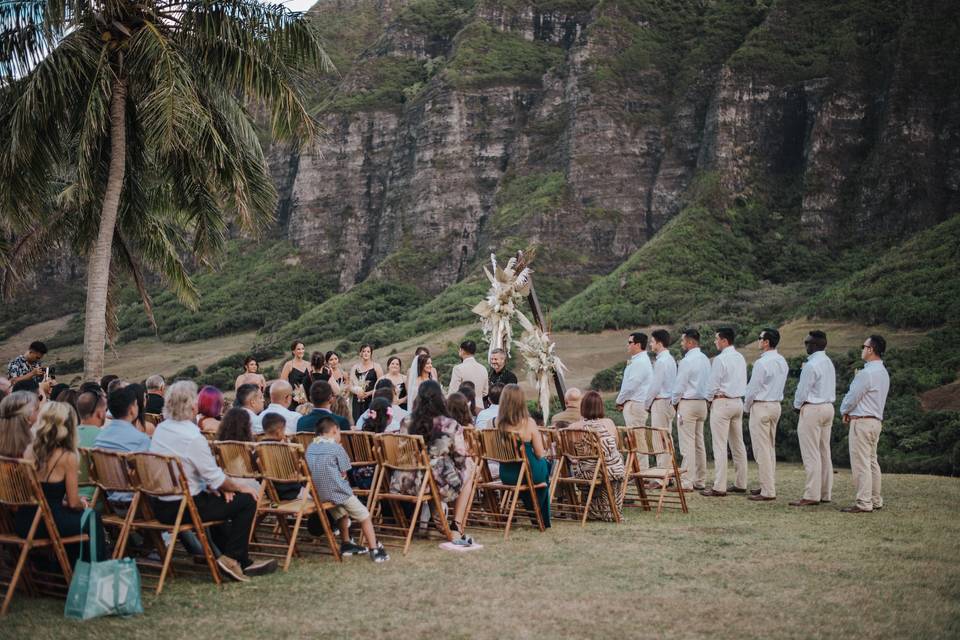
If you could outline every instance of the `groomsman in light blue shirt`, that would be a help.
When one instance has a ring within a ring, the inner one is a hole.
[[[881,471],[877,456],[877,449],[886,399],[889,391],[890,379],[882,359],[886,346],[885,339],[879,335],[872,335],[863,343],[861,356],[865,363],[864,368],[857,373],[841,404],[840,410],[843,417],[843,422],[849,424],[849,450],[853,480],[856,491],[856,502],[854,506],[843,508],[842,512],[853,513],[871,512],[883,508],[881,492]]]
[[[624,372],[620,391],[616,400],[617,409],[622,411],[626,426],[646,426],[647,414],[647,400],[653,375],[653,369],[646,351],[648,339],[646,333],[636,332],[628,335],[627,348],[630,358]],[[649,468],[649,462],[646,456],[641,456],[639,466],[643,469]]]
[[[699,349],[700,335],[698,330],[691,328],[684,331],[681,340],[681,346],[685,354],[678,366],[671,402],[676,409],[680,451],[682,456],[682,468],[685,472],[683,483],[684,489],[704,490],[706,474],[706,456],[704,438],[704,425],[707,415],[707,384],[711,368],[709,358]]]
[[[670,335],[665,329],[658,329],[651,333],[650,347],[655,356],[652,380],[647,400],[647,410],[650,415],[650,421],[653,428],[665,430],[672,435],[672,424],[676,411],[671,402],[671,398],[677,373],[677,364],[669,350],[670,340]],[[670,465],[669,454],[662,454],[658,456],[657,465],[660,469]]]
[[[745,358],[734,348],[735,332],[730,328],[720,328],[715,335],[715,345],[719,352],[713,360],[708,384],[707,399],[710,404],[710,421],[715,469],[715,480],[712,488],[701,492],[703,496],[718,497],[726,496],[727,492],[747,493],[747,458],[742,429],[743,399],[746,391],[747,377]],[[736,473],[734,484],[727,487],[727,453],[728,443],[732,456]]]
[[[836,375],[834,365],[825,352],[827,337],[823,331],[812,330],[803,342],[809,356],[803,366],[795,395],[794,408],[800,414],[797,431],[806,478],[803,496],[800,500],[789,502],[790,506],[804,507],[831,502],[833,477],[830,442],[836,396]]]

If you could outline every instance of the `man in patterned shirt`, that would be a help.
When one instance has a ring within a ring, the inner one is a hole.
[[[39,388],[39,383],[45,375],[42,359],[47,352],[47,347],[43,342],[35,341],[30,344],[26,353],[15,358],[8,364],[8,377],[15,390],[28,390],[36,392]]]

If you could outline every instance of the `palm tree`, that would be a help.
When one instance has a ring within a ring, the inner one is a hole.
[[[6,237],[0,284],[7,292],[27,266],[61,240],[87,259],[84,349],[84,375],[89,380],[102,375],[105,342],[114,319],[112,294],[129,273],[153,321],[142,269],[145,264],[157,269],[184,304],[195,307],[198,295],[188,275],[184,255],[199,263],[209,262],[221,249],[230,223],[253,234],[272,218],[277,200],[251,114],[254,110],[268,120],[273,138],[309,143],[319,131],[299,92],[305,75],[331,66],[316,32],[304,15],[252,0],[4,0],[0,9],[0,208],[13,239]]]

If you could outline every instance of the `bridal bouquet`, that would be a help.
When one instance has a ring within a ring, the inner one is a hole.
[[[308,401],[307,395],[302,384],[298,384],[294,386],[293,399],[297,404],[304,404]]]
[[[484,265],[484,272],[492,285],[485,298],[473,308],[473,312],[481,317],[481,325],[485,338],[490,342],[490,350],[500,347],[506,349],[508,357],[512,337],[511,318],[518,313],[518,305],[530,292],[530,276],[532,272],[528,265],[533,256],[519,251],[517,256],[510,259],[504,268],[498,266],[495,254],[491,254],[492,272]]]
[[[532,323],[523,314],[518,312],[517,317],[524,329],[524,333],[520,340],[514,342],[521,358],[525,364],[530,382],[537,385],[539,401],[543,415],[544,423],[548,425],[550,401],[550,377],[555,370],[563,373],[567,369],[556,353],[556,344],[546,333]]]

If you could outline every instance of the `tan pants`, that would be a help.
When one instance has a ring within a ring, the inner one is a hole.
[[[655,399],[650,408],[650,419],[652,428],[665,429],[669,432],[672,440],[672,423],[676,413],[675,409],[668,398]],[[671,463],[669,454],[662,454],[657,457],[657,465],[660,469],[669,467]]]
[[[776,497],[775,480],[776,458],[775,449],[777,425],[781,414],[781,404],[777,402],[755,402],[751,407],[749,418],[749,430],[753,452],[758,468],[758,472],[761,495],[765,497]]]
[[[642,402],[628,401],[624,405],[623,411],[624,425],[630,427],[646,426],[648,412]],[[649,460],[648,456],[639,456],[640,469],[644,470],[649,468]]]
[[[881,470],[878,462],[877,453],[878,442],[882,427],[880,420],[873,418],[851,418],[849,436],[849,448],[851,468],[856,495],[856,506],[865,511],[871,511],[876,508],[881,508],[883,504],[881,493]]]
[[[707,404],[705,400],[681,400],[678,405],[677,412],[677,422],[679,438],[679,443],[682,460],[681,468],[685,471],[683,483],[685,488],[701,487],[705,485],[706,469],[706,456],[704,438],[704,425],[707,415]]]
[[[727,452],[728,444],[732,454],[735,470],[735,486],[746,490],[748,475],[746,450],[743,438],[742,422],[743,404],[742,399],[718,398],[712,402],[710,410],[710,422],[715,470],[714,491],[724,492],[728,491],[727,478]]]
[[[806,404],[801,408],[797,430],[801,453],[806,475],[806,480],[803,498],[807,500],[820,501],[832,501],[832,489],[833,475],[830,440],[832,424],[834,416],[834,406],[830,404]]]

